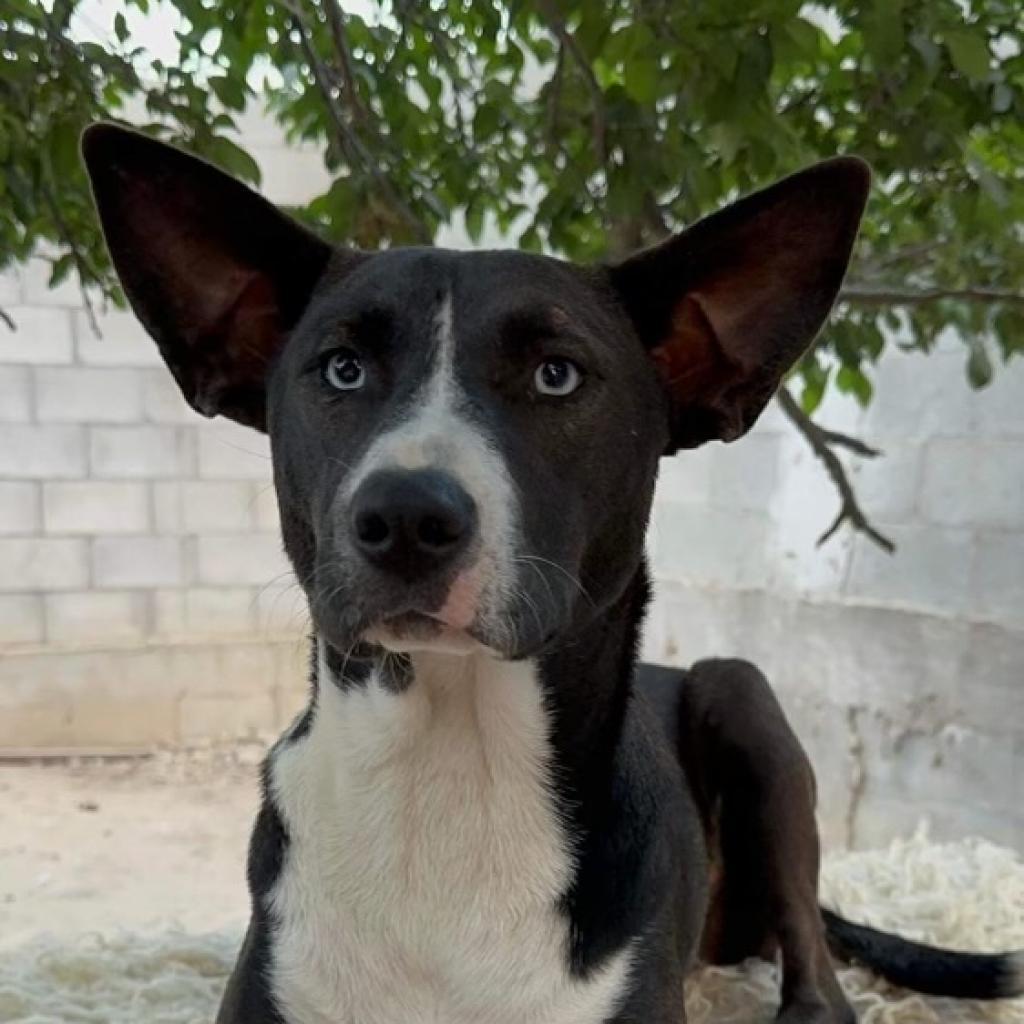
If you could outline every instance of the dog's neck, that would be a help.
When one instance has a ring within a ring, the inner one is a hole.
[[[394,697],[414,689],[441,707],[450,707],[452,700],[474,697],[525,672],[539,690],[553,766],[552,783],[568,805],[587,818],[595,800],[606,791],[606,780],[612,771],[635,668],[640,627],[649,592],[646,567],[641,564],[619,597],[577,630],[551,645],[536,657],[515,662],[501,661],[484,651],[466,654],[423,650],[400,656],[377,648],[343,657],[315,638],[313,705],[302,728],[325,700],[327,686],[340,723],[344,718],[344,702],[333,701],[336,691],[354,696],[369,686]]]

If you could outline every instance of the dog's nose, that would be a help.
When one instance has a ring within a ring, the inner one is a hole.
[[[355,546],[367,560],[379,568],[410,581],[424,576],[450,563],[469,543],[475,531],[477,520],[476,507],[471,497],[451,476],[436,470],[381,470],[371,474],[357,489],[351,505],[351,533]]]

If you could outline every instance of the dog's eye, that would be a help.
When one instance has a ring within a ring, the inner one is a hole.
[[[534,386],[539,393],[547,395],[563,397],[575,392],[582,382],[582,373],[577,365],[567,358],[554,357],[544,360],[537,368],[534,375]]]
[[[357,354],[349,349],[341,349],[332,353],[326,360],[324,364],[324,378],[330,386],[338,390],[355,390],[364,386],[366,374],[361,360]]]

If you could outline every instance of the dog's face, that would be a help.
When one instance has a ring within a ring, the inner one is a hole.
[[[286,549],[308,596],[317,632],[343,654],[365,639],[396,650],[488,648],[504,658],[530,655],[571,634],[615,601],[638,569],[659,455],[716,437],[730,440],[745,432],[826,317],[841,282],[867,192],[867,170],[852,159],[822,164],[724,210],[664,244],[614,267],[587,268],[517,252],[462,253],[426,248],[367,253],[331,249],[240,184],[198,160],[126,130],[96,125],[85,136],[84,151],[111,253],[133,307],[156,341],[189,402],[206,415],[222,414],[269,432]]]

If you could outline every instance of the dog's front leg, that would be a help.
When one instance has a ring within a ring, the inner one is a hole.
[[[269,937],[265,929],[265,924],[254,919],[248,927],[242,947],[224,993],[215,1024],[287,1024],[272,999],[268,974],[269,964]]]

